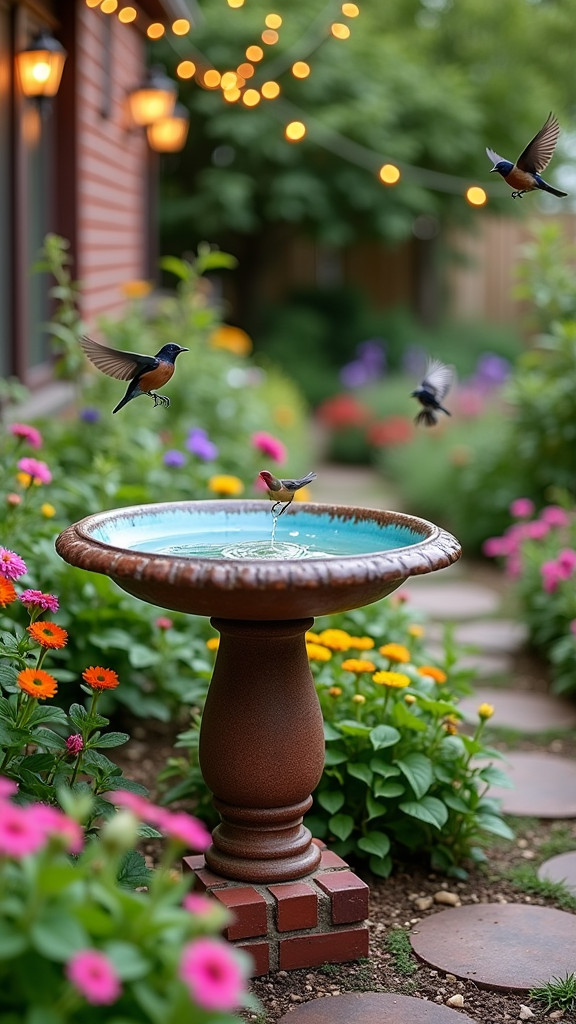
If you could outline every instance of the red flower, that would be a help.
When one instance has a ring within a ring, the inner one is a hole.
[[[408,418],[401,416],[390,416],[386,418],[375,422],[368,428],[367,436],[370,443],[378,447],[408,443],[412,440],[414,433],[414,429],[412,423]]]
[[[365,425],[371,417],[369,409],[352,396],[345,394],[340,394],[326,400],[318,407],[316,414],[319,421],[326,426],[333,428],[341,428]]]

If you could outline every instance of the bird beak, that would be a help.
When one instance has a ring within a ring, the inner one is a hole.
[[[497,167],[495,165],[494,167],[490,169],[490,173],[497,171]]]
[[[189,351],[189,349],[184,347],[180,347],[179,350],[181,352]]]

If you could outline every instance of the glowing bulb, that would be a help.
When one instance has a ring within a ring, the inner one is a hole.
[[[238,77],[236,73],[231,71],[228,71],[223,73],[221,78],[220,85],[223,91],[236,88],[238,81]]]
[[[255,89],[247,89],[244,94],[242,98],[243,103],[249,107],[253,107],[257,105],[260,101],[261,97],[259,92]]]
[[[190,23],[186,18],[182,18],[174,21],[172,25],[172,31],[175,35],[182,36],[187,34],[190,30]]]
[[[34,80],[40,83],[46,82],[50,76],[50,64],[46,62],[40,61],[35,64],[32,73]]]
[[[244,5],[244,0],[227,0],[228,4],[230,8],[240,8]]]
[[[398,167],[389,163],[385,163],[379,170],[379,177],[384,184],[391,185],[396,184],[400,179],[401,173]]]
[[[191,60],[184,60],[177,65],[176,72],[179,78],[185,79],[189,79],[193,77],[196,71],[196,66]]]
[[[467,201],[470,205],[479,207],[485,205],[488,199],[487,194],[483,188],[478,186],[471,186],[466,190],[465,197]]]
[[[261,38],[264,43],[268,45],[272,45],[278,42],[279,37],[278,32],[273,30],[267,29],[261,33]]]
[[[275,99],[280,93],[280,87],[278,83],[274,81],[267,81],[262,84],[261,88],[261,92],[262,96],[266,99]]]
[[[306,126],[301,121],[293,121],[286,125],[285,132],[285,137],[290,141],[300,141],[306,135]]]
[[[346,17],[353,18],[358,17],[360,12],[359,7],[354,3],[342,3],[342,12]]]
[[[135,8],[128,6],[123,8],[119,11],[118,16],[119,21],[125,24],[131,23],[135,20],[137,16],[137,12]]]
[[[99,6],[100,0],[86,0],[86,6],[89,8],[93,8]]]
[[[351,33],[350,28],[346,25],[342,23],[333,23],[331,26],[331,32],[334,37],[343,40],[349,38]]]
[[[203,78],[203,84],[208,88],[217,88],[220,84],[221,80],[221,76],[219,72],[215,69],[209,69],[204,73]]]
[[[160,23],[153,23],[148,26],[147,30],[147,34],[150,39],[159,39],[164,35],[165,31],[165,27]]]
[[[307,78],[310,74],[310,66],[306,62],[302,61],[298,61],[293,64],[291,69],[293,76],[299,79],[303,79]]]
[[[282,17],[277,14],[271,13],[266,16],[265,21],[266,26],[271,29],[278,29],[282,24]]]
[[[242,63],[237,67],[237,71],[238,75],[245,79],[251,78],[254,74],[254,67],[249,63]]]
[[[118,0],[104,0],[101,4],[100,8],[103,13],[108,14],[113,13],[117,9],[118,5]]]
[[[258,61],[263,60],[264,52],[260,46],[252,45],[247,47],[245,54],[249,61]]]
[[[240,89],[236,87],[232,87],[224,90],[223,92],[223,96],[226,101],[230,103],[237,101],[240,97],[241,93]]]

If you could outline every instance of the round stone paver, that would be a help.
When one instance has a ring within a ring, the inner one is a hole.
[[[447,620],[462,620],[497,614],[501,601],[500,596],[494,591],[480,584],[462,581],[425,581],[425,577],[414,577],[402,588],[402,593],[407,594],[415,607],[427,613],[434,619]]]
[[[347,993],[338,996],[314,999],[297,1007],[279,1019],[278,1024],[474,1024],[473,1020],[467,1015],[453,1009],[421,999],[390,993]]]
[[[513,815],[546,818],[576,818],[576,761],[561,757],[544,753],[522,752],[506,753],[506,760],[498,764],[509,775],[514,787],[510,789],[494,786],[490,788],[489,796],[499,798],[502,802],[502,811]]]
[[[414,928],[411,934],[412,947],[417,957],[435,968],[475,982],[478,986],[495,990],[524,991],[574,970],[574,951],[576,947],[576,916],[553,908],[515,904],[463,905],[431,915]]]
[[[535,733],[550,730],[571,729],[576,727],[576,705],[553,695],[540,693],[511,691],[500,688],[477,687],[472,695],[461,700],[458,706],[468,721],[477,722],[477,707],[484,702],[494,706],[496,712],[490,722],[490,726],[511,728],[524,733]]]
[[[576,894],[576,851],[570,851],[553,857],[542,863],[538,871],[539,878],[564,883],[572,892]]]

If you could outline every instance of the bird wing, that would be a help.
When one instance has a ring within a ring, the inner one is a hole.
[[[282,484],[289,490],[297,490],[311,482],[318,475],[314,472],[310,472],[304,477],[300,479],[282,479]]]
[[[434,397],[438,400],[443,400],[453,383],[455,374],[453,367],[442,363],[441,361],[435,359],[429,361],[424,379],[422,382],[422,387],[431,392]]]
[[[100,370],[109,376],[119,380],[130,380],[140,371],[156,368],[157,362],[155,357],[119,350],[98,343],[84,335],[80,340],[80,345],[91,362]]]
[[[493,163],[495,165],[504,160],[502,157],[493,150],[487,147],[486,148],[486,152],[489,158]]]
[[[560,126],[554,115],[550,113],[544,125],[524,150],[516,162],[517,166],[522,170],[532,173],[540,173],[545,170],[551,159],[555,149],[560,130]]]

